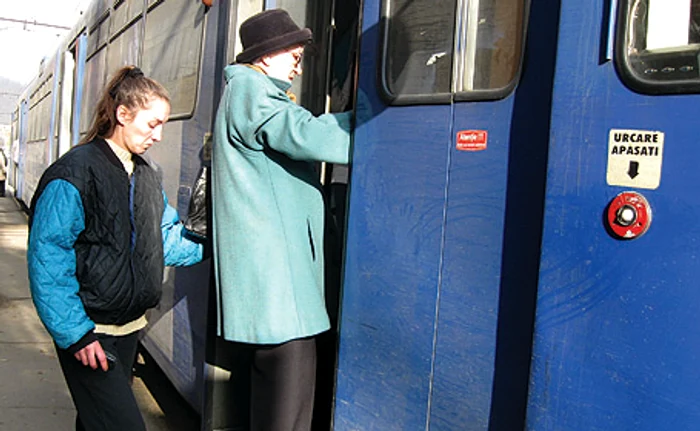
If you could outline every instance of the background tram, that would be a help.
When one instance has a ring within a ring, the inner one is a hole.
[[[315,45],[294,88],[302,104],[317,113],[350,109],[359,90],[371,101],[372,117],[356,126],[352,166],[319,166],[329,205],[327,237],[327,302],[335,327],[320,339],[319,382],[314,430],[512,430],[555,431],[695,429],[700,421],[700,327],[695,323],[699,312],[700,203],[696,112],[700,106],[700,0],[302,0],[215,0],[210,8],[198,0],[95,0],[52,57],[47,58],[17,104],[13,117],[13,144],[8,185],[18,199],[28,204],[44,167],[75,145],[87,129],[99,90],[122,64],[135,64],[167,87],[172,97],[172,113],[162,141],[148,152],[164,168],[164,186],[170,202],[184,215],[196,172],[202,162],[222,87],[222,72],[240,50],[236,28],[245,18],[265,8],[282,7],[315,33]],[[187,401],[202,415],[202,429],[236,429],[235,401],[229,397],[233,365],[225,343],[215,338],[209,262],[190,269],[167,269],[162,304],[150,314],[142,344]],[[642,154],[616,140],[620,134],[654,136],[653,151]]]

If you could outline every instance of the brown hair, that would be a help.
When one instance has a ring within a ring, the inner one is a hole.
[[[145,109],[150,101],[154,99],[161,99],[169,103],[170,99],[166,89],[158,82],[145,76],[137,66],[126,66],[118,70],[106,87],[98,103],[92,124],[85,137],[81,140],[81,144],[89,142],[97,137],[106,138],[112,135],[118,123],[116,113],[118,106],[122,105],[133,113],[138,109]]]

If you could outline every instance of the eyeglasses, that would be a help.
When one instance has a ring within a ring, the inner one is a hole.
[[[304,52],[303,48],[302,48],[292,51],[291,50],[291,54],[294,59],[295,63],[295,66],[301,64],[301,63],[303,59]]]

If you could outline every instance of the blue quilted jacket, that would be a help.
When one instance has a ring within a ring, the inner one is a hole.
[[[144,276],[133,272],[141,261],[122,267],[133,274],[120,275],[122,271],[110,271],[114,265],[121,264],[122,254],[111,251],[96,260],[90,257],[107,249],[111,250],[124,242],[117,239],[121,225],[131,230],[132,240],[126,239],[126,244],[132,243],[132,257],[134,252],[134,215],[134,208],[114,213],[111,219],[96,221],[104,226],[116,226],[100,239],[92,236],[95,209],[88,210],[85,205],[94,205],[94,200],[84,195],[74,183],[57,177],[40,188],[33,204],[27,258],[31,294],[40,318],[58,346],[65,349],[73,345],[95,327],[95,322],[120,324],[128,323],[122,320],[137,317],[159,299],[163,265],[174,266],[186,266],[202,261],[203,245],[192,240],[184,232],[176,211],[167,204],[167,199],[162,189],[154,195],[163,199],[162,211],[159,234],[148,236],[162,242],[162,255],[159,244],[151,244],[145,250],[155,250],[157,272],[145,285],[158,284],[152,294],[142,289]],[[132,310],[118,318],[120,310]],[[81,187],[83,192],[96,189],[89,187]],[[111,190],[103,184],[97,190]],[[154,299],[143,299],[146,293]],[[101,178],[98,172],[94,178]]]

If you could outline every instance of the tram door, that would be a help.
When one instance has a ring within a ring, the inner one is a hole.
[[[698,134],[699,95],[700,3],[696,0],[621,0],[617,2],[563,0],[562,6],[552,119],[546,203],[527,429],[540,431],[645,430],[696,430],[700,421],[700,369],[697,362],[700,355],[700,289],[696,288],[700,275],[700,180]]]
[[[313,33],[313,41],[304,54],[303,75],[294,79],[291,90],[297,97],[297,102],[317,115],[329,112],[340,112],[352,109],[355,81],[356,42],[359,11],[359,0],[267,0],[263,2],[242,0],[231,3],[228,10],[230,27],[227,51],[228,62],[232,62],[241,48],[237,29],[244,20],[263,9],[281,8],[286,10],[299,26],[310,28]],[[326,431],[331,429],[331,420],[337,350],[337,326],[343,235],[345,220],[345,205],[348,177],[348,167],[344,165],[318,164],[317,169],[323,186],[328,207],[324,247],[326,266],[326,300],[332,328],[317,338],[318,365],[316,393],[312,427],[314,431]],[[205,421],[206,429],[244,429],[246,413],[239,410],[246,404],[237,398],[232,388],[238,385],[246,385],[246,381],[238,381],[236,364],[229,352],[225,342],[217,339],[215,364],[230,372],[212,371],[218,374],[211,378],[225,381],[211,385]]]
[[[510,223],[519,234],[538,231],[531,226],[532,212],[521,211],[519,219],[509,217],[506,205],[510,193],[524,200],[539,188],[543,194],[543,176],[536,185],[526,181],[546,145],[546,133],[538,145],[536,134],[549,119],[547,62],[532,62],[530,76],[545,84],[544,91],[533,91],[535,79],[518,86],[524,59],[523,53],[528,2],[517,0],[391,0],[363,2],[358,104],[351,177],[339,338],[340,342],[333,430],[522,430],[528,370],[532,308],[515,299],[528,297],[532,307],[537,271],[528,274],[502,256],[532,239],[505,232]],[[538,253],[525,254],[522,261],[532,259],[536,265]],[[516,119],[520,112],[528,121]]]

